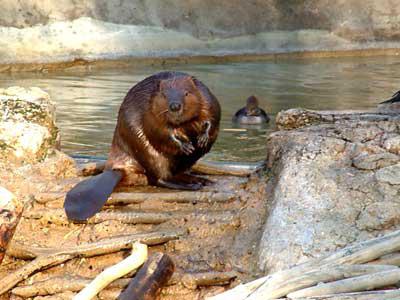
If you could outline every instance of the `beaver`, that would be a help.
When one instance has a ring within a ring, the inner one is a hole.
[[[269,122],[269,118],[265,111],[258,106],[259,104],[258,100],[256,96],[252,95],[247,99],[246,106],[237,111],[231,120],[235,123],[244,124],[260,124]]]
[[[81,182],[68,192],[64,205],[68,218],[77,221],[83,221],[92,216],[100,210],[117,185],[140,185],[147,184],[174,189],[197,190],[207,183],[207,179],[196,177],[186,173],[195,163],[200,158],[210,150],[218,135],[220,119],[220,106],[218,100],[203,83],[194,77],[182,72],[172,72],[166,71],[148,77],[135,85],[127,94],[121,105],[109,155],[104,172]]]

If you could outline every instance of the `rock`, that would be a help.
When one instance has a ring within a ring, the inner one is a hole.
[[[276,123],[279,129],[291,129],[300,128],[311,124],[332,123],[354,120],[353,121],[375,122],[377,127],[385,126],[385,124],[394,124],[385,122],[389,120],[400,120],[400,116],[398,114],[388,111],[384,112],[372,111],[357,111],[353,110],[343,111],[317,111],[300,108],[296,108],[278,112],[276,119]],[[370,131],[371,136],[375,134]],[[357,133],[352,135],[358,136]],[[396,128],[391,129],[395,130]]]
[[[356,223],[358,228],[361,230],[378,230],[389,229],[400,224],[400,203],[392,202],[388,203],[384,201],[383,202],[379,202],[368,205],[366,207],[361,213]]]
[[[400,157],[394,154],[386,152],[382,152],[384,153],[372,154],[362,154],[353,159],[353,166],[359,169],[366,170],[373,170],[385,167],[390,166],[399,162],[400,161]]]
[[[400,224],[397,220],[400,187],[386,183],[395,181],[399,161],[397,156],[380,147],[383,136],[400,136],[399,118],[365,120],[348,116],[329,124],[310,125],[303,128],[287,131],[279,131],[270,135],[267,141],[267,165],[271,170],[272,176],[268,184],[268,189],[274,191],[268,200],[269,216],[265,224],[259,250],[259,266],[268,274],[312,258],[320,257],[354,242],[377,236],[384,230],[400,229]],[[397,208],[391,213],[390,208]],[[389,164],[393,166],[384,167]]]
[[[43,160],[52,149],[57,146],[58,134],[58,130],[55,124],[55,107],[48,94],[39,88],[33,88],[27,89],[20,87],[10,87],[9,89],[0,89],[0,162],[12,163],[19,165],[26,163],[34,163]]]
[[[399,185],[400,183],[400,164],[396,164],[396,165],[389,166],[381,169],[376,172],[376,179],[380,182],[388,183],[394,185]]]
[[[395,154],[400,155],[400,136],[396,136],[386,139],[383,145],[383,147],[389,151],[390,152]]]

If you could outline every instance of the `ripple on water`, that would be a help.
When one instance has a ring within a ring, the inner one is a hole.
[[[266,62],[211,64],[189,64],[169,68],[190,73],[196,76],[210,88],[221,102],[222,109],[221,130],[219,138],[207,158],[218,160],[231,160],[254,161],[265,158],[265,138],[274,128],[274,123],[258,128],[249,128],[242,132],[224,130],[238,127],[231,123],[231,117],[237,109],[243,106],[246,98],[253,94],[259,96],[263,108],[274,117],[281,110],[296,107],[325,110],[334,109],[368,109],[373,107],[381,100],[386,99],[400,88],[398,68],[400,57],[368,57],[362,58],[315,59],[278,62]],[[108,153],[114,129],[119,106],[128,90],[143,78],[161,70],[151,67],[132,70],[124,69],[75,72],[60,72],[44,74],[28,73],[0,74],[0,87],[15,86],[38,86],[49,92],[52,98],[57,104],[57,122],[61,130],[63,149],[69,153],[104,156]]]

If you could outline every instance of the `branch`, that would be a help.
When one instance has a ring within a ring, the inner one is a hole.
[[[121,277],[138,268],[146,261],[148,253],[147,245],[139,243],[132,244],[132,254],[117,264],[110,267],[106,269],[102,272],[87,286],[72,299],[74,300],[90,300],[95,296],[110,283],[116,279]]]

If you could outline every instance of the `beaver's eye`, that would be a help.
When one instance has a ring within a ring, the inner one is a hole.
[[[185,97],[189,96],[189,92],[187,90],[185,93]]]

